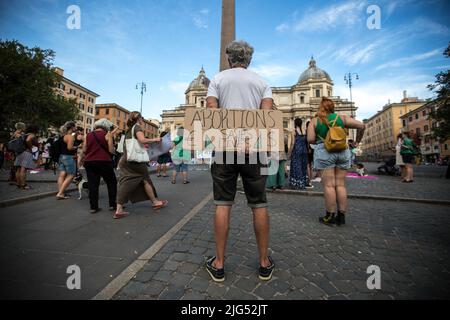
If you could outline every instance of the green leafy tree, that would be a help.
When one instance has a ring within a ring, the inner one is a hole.
[[[428,88],[436,93],[436,97],[431,104],[435,107],[430,115],[431,119],[435,120],[439,125],[434,128],[434,136],[442,141],[444,141],[450,138],[450,70],[440,72],[436,76],[436,82],[428,86]],[[450,42],[448,46],[444,52],[444,56],[448,58],[450,57]]]
[[[70,120],[74,120],[79,113],[75,99],[66,99],[56,94],[55,89],[56,85],[61,79],[53,70],[52,66],[55,54],[52,50],[44,50],[38,47],[29,48],[16,41],[0,41],[0,138],[3,142],[9,138],[9,134],[13,129],[16,122],[32,123],[38,125],[44,131],[51,126],[58,127]]]

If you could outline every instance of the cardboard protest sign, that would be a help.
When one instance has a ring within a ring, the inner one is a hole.
[[[195,150],[203,150],[208,145],[218,151],[241,151],[246,149],[250,151],[280,151],[284,150],[282,112],[275,110],[247,109],[207,109],[194,108],[186,110],[184,129],[189,132],[189,136],[185,143],[185,148],[189,148]]]
[[[172,143],[170,136],[171,135],[165,135],[161,140],[161,142],[157,143],[152,143],[148,149],[147,150],[149,157],[150,160],[155,160],[161,155],[167,153],[171,149]]]

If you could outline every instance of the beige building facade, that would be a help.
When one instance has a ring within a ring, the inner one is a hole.
[[[395,146],[397,142],[397,137],[402,131],[403,125],[400,117],[410,112],[419,108],[425,104],[425,100],[421,100],[416,97],[412,97],[408,98],[405,90],[404,96],[400,103],[390,103],[383,107],[383,109],[369,119],[364,120],[366,127],[365,133],[361,145],[362,152],[364,157],[376,159],[395,155]]]
[[[62,96],[67,99],[75,99],[79,110],[79,114],[77,120],[76,118],[77,125],[83,128],[85,132],[89,132],[93,129],[93,125],[95,121],[95,114],[96,98],[100,96],[92,91],[76,83],[69,79],[64,76],[64,70],[60,68],[56,67],[54,70],[61,78],[60,82],[57,84],[56,91],[58,95]]]
[[[441,157],[446,157],[450,156],[450,139],[443,142],[434,137],[434,129],[439,124],[435,121],[428,117],[435,107],[432,101],[400,117],[402,124],[402,132],[411,132],[416,142],[420,147],[420,151],[423,159],[422,160],[426,162],[433,163],[437,161]]]
[[[289,132],[293,130],[294,126],[294,119],[298,117],[303,120],[303,126],[306,126],[306,122],[315,116],[320,102],[323,96],[330,98],[335,102],[335,111],[340,114],[344,114],[348,115],[355,114],[356,108],[354,104],[333,94],[333,82],[328,73],[317,67],[315,59],[311,58],[309,66],[300,76],[298,81],[295,85],[287,87],[273,87],[272,89],[274,102],[278,110],[282,111],[283,115],[283,126],[285,131],[285,135],[290,138]],[[197,78],[192,81],[185,93],[186,97],[185,104],[171,110],[164,110],[161,116],[162,120],[161,126],[161,130],[170,130],[172,133],[178,127],[183,125],[186,108],[205,108],[207,91],[210,81],[206,76],[204,69],[202,68]]]

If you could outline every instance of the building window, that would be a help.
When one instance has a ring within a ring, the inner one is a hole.
[[[109,108],[106,108],[105,110],[105,114],[108,115],[109,115]]]
[[[288,121],[284,120],[286,121],[283,121],[283,128],[288,128]]]
[[[426,116],[427,114],[425,109],[422,113],[423,116]]]
[[[415,119],[418,119],[419,117],[418,113],[415,114]]]
[[[445,151],[446,150],[448,150],[448,145],[446,143],[444,146]]]
[[[424,132],[428,132],[429,131],[429,127],[430,126],[426,125],[424,127]]]
[[[204,101],[202,99],[201,104],[202,109],[204,106]]]
[[[328,96],[331,96],[331,92],[332,91],[328,90]]]
[[[99,115],[99,111],[100,110],[96,109],[96,115]]]
[[[320,89],[316,89],[316,97],[319,98],[320,96]]]
[[[416,133],[417,137],[420,137],[421,133],[421,132],[420,128],[416,128]]]
[[[412,122],[413,120],[413,118],[411,117],[409,117],[409,122]]]
[[[304,95],[301,95],[300,97],[300,101],[302,104],[305,103],[305,99]]]
[[[84,104],[82,103],[80,103],[79,106],[80,109],[84,111]]]

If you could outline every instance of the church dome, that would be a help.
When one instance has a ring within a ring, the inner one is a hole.
[[[205,72],[202,65],[202,67],[197,78],[192,81],[186,91],[186,93],[192,90],[207,90],[209,85],[210,81],[206,76]]]
[[[332,81],[328,73],[321,69],[317,67],[316,66],[316,62],[312,57],[309,63],[309,68],[302,73],[299,78],[298,83],[301,84],[311,79],[316,80],[325,79],[331,82]]]

